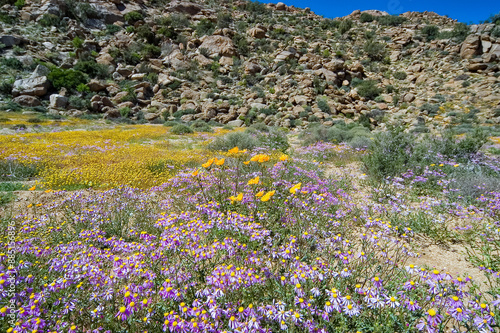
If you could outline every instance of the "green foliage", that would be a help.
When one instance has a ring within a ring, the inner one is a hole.
[[[90,109],[90,100],[85,98],[74,95],[73,95],[69,97],[69,106],[72,108],[83,111]]]
[[[341,34],[343,34],[349,31],[353,26],[353,21],[348,19],[341,21],[341,22],[338,29]]]
[[[452,39],[459,43],[464,41],[468,35],[470,30],[469,26],[463,23],[457,23],[451,32],[448,31],[444,31],[439,34],[439,38],[442,39]]]
[[[248,56],[250,50],[248,41],[247,41],[246,37],[242,34],[235,34],[232,39],[234,44],[236,47],[239,53],[240,54],[244,56]]]
[[[16,18],[10,15],[9,14],[9,13],[2,11],[0,11],[0,22],[2,22],[8,24],[13,24],[16,22]]]
[[[84,43],[84,40],[80,38],[77,36],[73,38],[72,43],[73,47],[76,49],[78,49],[82,47]]]
[[[74,70],[82,72],[88,75],[90,78],[107,79],[109,78],[109,69],[107,65],[97,63],[94,59],[90,60],[86,60],[82,61],[82,60],[78,61],[76,65],[74,66]]]
[[[128,118],[131,111],[132,110],[128,107],[124,107],[119,109],[120,115],[123,118]]]
[[[210,35],[214,32],[216,25],[211,21],[205,18],[202,18],[196,26],[196,32],[198,36]]]
[[[317,101],[318,108],[323,112],[328,113],[332,112],[331,111],[330,107],[326,99],[327,98],[318,98]]]
[[[175,118],[179,118],[183,116],[183,115],[192,114],[196,114],[196,110],[192,109],[187,109],[183,110],[180,110],[176,111],[173,115]]]
[[[4,182],[0,183],[0,192],[9,192],[22,190],[26,190],[27,188],[24,184],[20,183],[8,182]]]
[[[386,15],[384,16],[378,16],[376,19],[380,24],[390,26],[396,26],[400,25],[406,21],[407,19],[404,17],[393,15]]]
[[[59,16],[52,14],[43,14],[43,15],[39,21],[38,22],[41,26],[46,27],[50,27],[54,26],[57,27],[61,25],[61,19]]]
[[[429,41],[433,40],[437,38],[439,34],[439,29],[437,26],[433,25],[428,25],[424,27],[420,30],[420,32],[421,34],[426,37],[427,41]]]
[[[303,132],[299,136],[303,143],[303,145],[310,145],[320,141],[325,142],[340,143],[344,142],[349,143],[353,142],[357,146],[361,145],[364,146],[368,144],[365,140],[365,144],[361,144],[361,139],[356,139],[357,137],[361,137],[367,139],[370,134],[369,130],[365,127],[354,124],[346,125],[340,124],[330,127],[322,125],[310,127]]]
[[[170,132],[177,135],[181,135],[185,134],[192,133],[194,132],[192,128],[186,125],[182,124],[176,124],[175,127],[174,125],[170,131]]]
[[[15,197],[15,196],[12,192],[8,192],[6,193],[0,192],[0,207],[3,206],[4,206],[13,201],[14,201]]]
[[[249,1],[245,3],[245,9],[253,14],[258,16],[268,14],[270,11],[266,6],[265,4],[258,1]]]
[[[192,123],[190,127],[196,132],[213,132],[213,130],[211,126],[207,123],[201,120],[196,120],[196,121]]]
[[[24,66],[23,65],[21,61],[14,57],[8,57],[10,58],[3,57],[1,58],[0,59],[0,65],[17,70],[22,70]]]
[[[225,12],[219,12],[217,16],[217,27],[222,29],[223,28],[229,28],[231,25],[233,21],[231,13]]]
[[[132,11],[124,15],[124,18],[127,23],[131,25],[132,25],[139,21],[144,19],[144,17],[142,13],[138,11]]]
[[[366,13],[361,13],[360,17],[360,21],[364,23],[367,22],[371,22],[375,20],[375,17],[373,15]]]
[[[0,181],[20,181],[29,180],[37,176],[41,170],[42,166],[38,164],[34,163],[29,164],[17,162],[16,160],[0,160]]]
[[[376,61],[380,61],[384,59],[387,54],[387,51],[385,45],[379,42],[372,40],[368,40],[364,45],[364,50],[367,55],[371,60]]]
[[[78,70],[72,69],[67,69],[52,67],[47,77],[52,84],[56,89],[60,89],[64,87],[68,89],[74,89],[81,84],[85,84],[88,80],[88,77],[82,72]]]
[[[398,71],[398,72],[393,73],[393,77],[398,80],[405,80],[407,77],[407,73],[402,71]]]
[[[368,99],[374,99],[378,96],[379,96],[382,91],[381,89],[377,87],[377,82],[373,80],[361,80],[357,81],[353,80],[352,83],[357,89],[359,95]]]
[[[439,107],[439,106],[440,105],[436,104],[425,103],[419,108],[423,111],[428,115],[430,116],[434,116],[438,113]]]
[[[107,24],[106,27],[106,33],[110,35],[113,35],[119,31],[122,30],[122,27],[119,26],[114,24]]]
[[[14,3],[14,7],[15,5],[18,9],[22,9],[25,5],[25,0],[18,0]]]

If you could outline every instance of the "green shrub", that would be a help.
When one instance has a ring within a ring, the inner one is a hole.
[[[175,118],[179,118],[183,116],[183,115],[192,114],[196,114],[196,110],[192,109],[187,109],[183,110],[180,110],[176,111],[173,115]]]
[[[1,58],[0,59],[0,65],[7,66],[5,67],[11,68],[17,70],[22,70],[24,66],[23,65],[21,61],[16,58],[12,57],[6,58],[7,57],[3,57]]]
[[[69,97],[69,106],[72,108],[84,111],[90,109],[90,100],[85,98],[73,95]]]
[[[217,24],[218,28],[229,28],[233,21],[232,16],[230,13],[226,12],[219,12],[217,16]]]
[[[2,160],[0,163],[0,181],[21,181],[28,180],[37,176],[41,170],[42,166],[39,164],[34,163],[30,164],[20,163],[14,160]]]
[[[330,113],[331,111],[330,107],[326,99],[324,98],[318,98],[317,103],[318,107],[321,111],[326,113]]]
[[[393,77],[398,80],[405,80],[407,77],[407,73],[402,71],[398,71],[398,72],[393,73]]]
[[[377,42],[373,40],[368,40],[364,45],[364,51],[371,60],[376,61],[380,61],[384,59],[387,53],[387,51],[385,45],[381,43]]]
[[[52,67],[47,77],[52,84],[56,89],[60,89],[64,87],[68,89],[74,89],[81,84],[85,84],[88,80],[87,76],[82,72],[77,70],[71,69],[66,69],[54,67]]]
[[[106,27],[106,33],[112,35],[113,35],[119,31],[122,30],[122,27],[119,26],[114,24],[107,24]]]
[[[87,60],[83,61],[78,61],[76,65],[74,66],[74,70],[82,72],[86,74],[90,77],[93,78],[104,79],[108,79],[110,76],[109,69],[107,65],[97,63],[95,60]]]
[[[172,127],[180,123],[177,121],[165,121],[163,125],[166,127]]]
[[[377,87],[377,82],[373,80],[362,80],[360,81],[355,83],[355,86],[360,96],[369,99],[374,99],[378,96],[379,96],[382,91],[381,89]],[[354,85],[354,81],[353,79],[353,83]]]
[[[189,134],[187,133],[192,133],[194,132],[193,129],[186,125],[182,124],[178,124],[174,126],[173,126],[171,130],[171,133],[178,135]]]
[[[78,49],[82,47],[84,43],[84,40],[80,38],[77,36],[73,38],[72,43],[73,47],[76,49]]]
[[[364,23],[367,22],[371,22],[375,20],[375,17],[373,15],[366,13],[361,13],[360,17],[360,21]]]
[[[139,21],[144,19],[144,17],[142,13],[138,11],[132,11],[124,15],[124,19],[128,24],[132,25]]]
[[[420,108],[423,111],[428,115],[431,116],[433,116],[437,114],[439,109],[439,105],[437,104],[424,103]]]
[[[433,25],[428,25],[423,28],[420,31],[421,34],[426,37],[427,41],[429,41],[433,40],[437,38],[439,34],[439,29],[437,26]]]
[[[319,125],[310,127],[300,134],[299,136],[302,141],[304,145],[310,145],[320,141],[325,142],[340,143],[344,142],[349,143],[357,137],[362,137],[367,138],[370,133],[369,130],[364,127],[355,124],[347,126],[345,125],[339,124],[332,127],[327,127],[323,125]],[[356,145],[360,145],[360,139],[356,139],[354,143]]]
[[[387,15],[383,16],[380,16],[375,19],[380,23],[380,24],[390,26],[396,26],[400,25],[406,21],[407,20],[406,18],[394,15]]]
[[[211,21],[205,18],[202,18],[196,26],[196,32],[198,36],[210,35],[214,32],[216,25]]]
[[[205,122],[201,120],[196,120],[196,121],[192,123],[190,127],[196,132],[213,132],[213,130],[210,125]]]
[[[258,146],[259,142],[256,137],[247,132],[232,132],[218,137],[210,143],[207,148],[213,151],[226,151],[235,147],[242,149],[246,149],[251,150]]]
[[[342,20],[339,26],[339,31],[342,35],[343,34],[347,32],[353,27],[353,23],[352,20]]]
[[[41,26],[46,27],[53,27],[51,26],[59,27],[61,24],[61,19],[59,16],[52,14],[43,14],[43,15],[39,21],[38,22]]]

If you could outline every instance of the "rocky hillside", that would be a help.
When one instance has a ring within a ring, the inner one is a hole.
[[[415,131],[427,132],[443,126],[470,126],[474,123],[500,125],[500,25],[486,24],[469,26],[431,12],[407,12],[396,17],[380,11],[356,11],[345,17],[326,19],[312,12],[283,4],[266,4],[244,1],[192,1],[142,0],[136,1],[0,0],[0,73],[1,109],[6,110],[31,110],[52,114],[113,119],[118,121],[161,122],[168,120],[190,122],[198,119],[236,126],[257,122],[286,127],[303,127],[315,121],[330,125],[341,120],[348,122],[357,121],[364,125],[382,129],[392,123],[402,123]]]

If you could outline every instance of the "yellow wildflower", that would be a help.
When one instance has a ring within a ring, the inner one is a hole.
[[[259,176],[258,176],[254,178],[249,180],[248,183],[248,185],[254,185],[258,184],[260,180]]]
[[[271,197],[275,194],[275,190],[271,191],[270,191],[265,194],[261,199],[261,201],[265,202],[269,200],[270,200]]]
[[[297,190],[300,190],[301,186],[301,182],[298,183],[292,187],[291,187],[289,191],[291,192],[289,193],[295,194]]]
[[[281,154],[280,161],[287,161],[288,159],[288,155],[284,154],[282,156]]]
[[[196,177],[198,175],[199,171],[200,170],[195,170],[192,174],[193,177]]]
[[[210,158],[212,159],[209,159],[206,163],[202,164],[202,167],[207,168],[209,168],[213,163],[215,159],[214,158]]]
[[[263,191],[261,191],[257,193],[256,196],[257,197],[259,198],[263,196],[265,192]]]
[[[218,166],[222,166],[224,164],[225,160],[225,158],[219,159],[215,158],[215,162],[214,163]]]

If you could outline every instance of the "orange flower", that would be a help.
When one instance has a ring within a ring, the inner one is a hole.
[[[193,177],[196,177],[198,175],[199,171],[200,170],[195,170],[192,174]]]
[[[229,150],[228,151],[229,154],[234,154],[243,153],[247,152],[246,148],[245,150],[239,150],[239,148],[237,147],[235,147]]]
[[[26,207],[31,208],[33,205],[31,203]]]
[[[247,161],[243,162],[245,165],[247,165],[251,162],[250,161]]]
[[[250,185],[254,185],[258,184],[260,180],[259,176],[258,176],[254,178],[249,180],[247,184]]]
[[[263,196],[265,192],[263,191],[261,191],[257,193],[256,196],[257,197],[259,198]]]
[[[288,159],[288,155],[284,154],[282,156],[281,154],[280,161],[287,161]]]
[[[250,161],[262,163],[269,161],[269,156],[265,154],[260,154],[253,156],[250,160]]]
[[[34,191],[36,189],[36,185],[32,186],[34,187],[29,188],[29,191]]]
[[[202,167],[207,168],[209,168],[213,163],[215,159],[214,158],[210,158],[212,159],[209,159],[206,163],[202,164]]]
[[[215,157],[215,161],[214,163],[218,166],[222,166],[224,164],[225,160],[225,158],[220,159],[220,160],[216,158]]]
[[[49,193],[53,190],[49,189],[44,191],[45,193]]]

